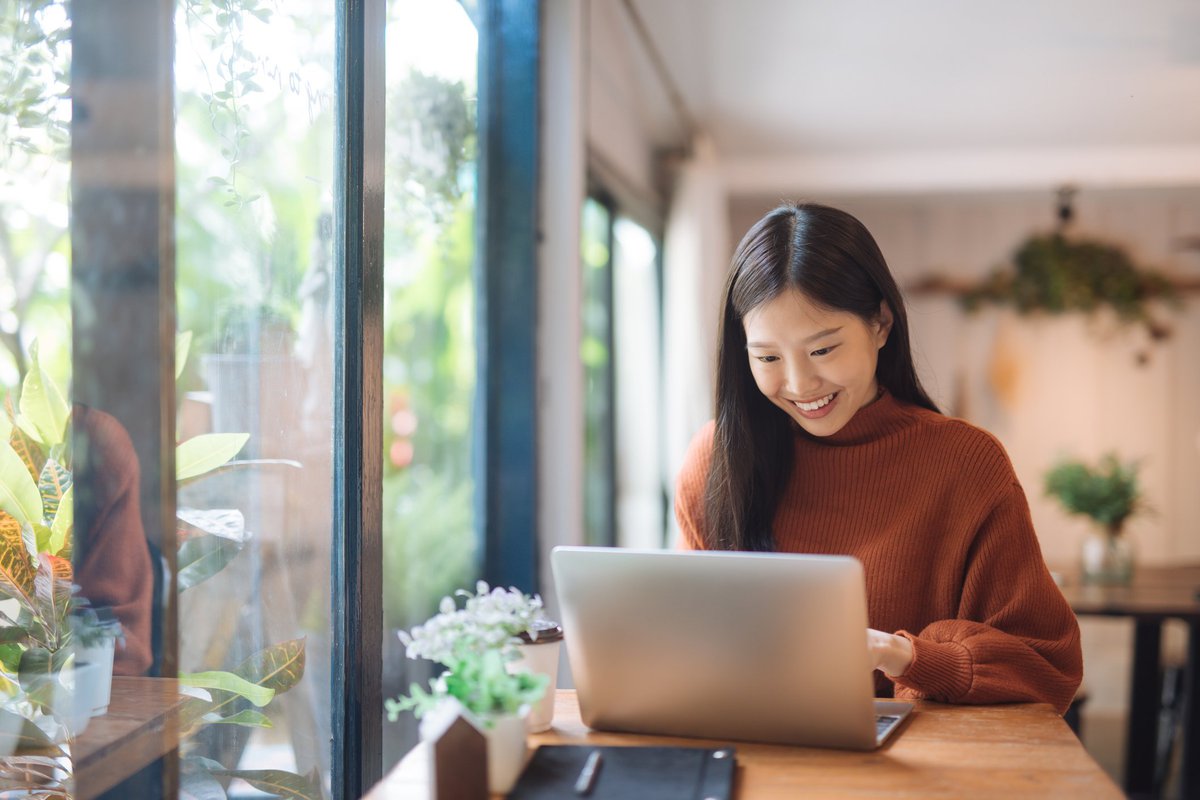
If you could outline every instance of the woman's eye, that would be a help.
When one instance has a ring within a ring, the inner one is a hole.
[[[817,356],[817,357],[826,355],[835,349],[836,345],[822,348],[812,351],[811,356]]]
[[[769,355],[763,356],[753,356],[758,360],[763,363],[771,363],[779,360],[779,356]]]

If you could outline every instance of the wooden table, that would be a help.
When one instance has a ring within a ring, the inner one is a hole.
[[[1200,655],[1200,565],[1138,566],[1130,586],[1108,587],[1082,584],[1077,573],[1064,572],[1063,593],[1077,615],[1088,615],[1132,618],[1135,626],[1133,660],[1126,742],[1125,790],[1132,796],[1156,796],[1161,788],[1157,784],[1155,772],[1158,741],[1158,716],[1162,694],[1161,629],[1165,619],[1180,619],[1188,625],[1188,649],[1182,701],[1183,751],[1181,775],[1181,797],[1200,796],[1200,699],[1196,682]]]
[[[1052,798],[1085,797],[1091,800],[1123,797],[1122,793],[1087,753],[1059,715],[1048,705],[955,706],[924,702],[885,747],[870,753],[735,742],[738,762],[735,797],[739,800],[791,800],[795,798],[907,797],[914,798]],[[556,697],[555,726],[551,731],[530,737],[531,745],[550,744],[638,745],[664,744],[714,746],[728,743],[692,739],[592,732],[581,723],[575,692],[559,690]],[[419,745],[366,796],[366,800],[399,800],[425,797],[428,789],[427,754]]]
[[[177,715],[186,697],[179,695],[177,681],[173,679],[114,676],[110,706],[106,715],[93,718],[84,733],[77,738],[72,749],[75,784],[75,800],[87,800],[100,794],[178,747]]]

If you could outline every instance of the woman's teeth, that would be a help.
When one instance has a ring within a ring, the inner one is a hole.
[[[837,392],[830,394],[811,403],[800,402],[796,402],[797,407],[805,411],[815,411],[823,407],[833,400]]]

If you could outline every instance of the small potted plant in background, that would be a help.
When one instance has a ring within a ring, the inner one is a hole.
[[[1085,583],[1111,584],[1115,585],[1128,584],[1132,578],[1134,563],[1133,546],[1123,532],[1126,521],[1144,507],[1138,483],[1138,466],[1136,462],[1121,462],[1114,452],[1103,455],[1095,466],[1073,459],[1062,460],[1045,475],[1045,492],[1057,499],[1069,513],[1086,516],[1096,524],[1081,548],[1081,577]]]
[[[92,681],[83,686],[77,683],[76,691],[84,696],[92,717],[106,714],[110,702],[113,666],[116,646],[124,646],[122,627],[111,609],[106,608],[94,609],[84,600],[80,600],[70,615],[70,624],[76,665],[90,664],[96,667]]]
[[[445,666],[446,672],[431,680],[429,691],[414,683],[408,695],[385,701],[390,722],[396,720],[402,711],[412,710],[419,719],[449,703],[456,703],[487,739],[489,789],[496,794],[509,791],[519,775],[525,759],[526,716],[544,695],[554,676],[520,667],[523,633],[533,642],[545,627],[540,597],[524,594],[516,589],[492,589],[480,580],[474,594],[461,590],[455,594],[466,599],[461,609],[452,597],[442,598],[439,613],[409,633],[399,632],[409,658],[424,658]]]

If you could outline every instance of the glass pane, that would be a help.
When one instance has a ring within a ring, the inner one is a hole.
[[[613,229],[614,245],[613,282],[616,419],[616,524],[618,545],[629,547],[652,548],[664,546],[666,529],[661,412],[661,310],[659,286],[658,249],[650,232],[628,218],[618,217]]]
[[[75,654],[81,640],[73,634],[87,598],[102,606],[108,630],[118,630],[112,607],[143,588],[104,581],[103,563],[73,558],[73,502],[66,492],[72,481],[71,349],[69,200],[71,107],[67,95],[71,56],[70,21],[62,3],[0,1],[0,156],[0,382],[5,406],[0,415],[0,627],[0,794],[32,797],[34,791],[72,791],[74,745],[90,721],[93,696],[74,691],[84,672]],[[145,619],[133,608],[121,611],[119,622],[128,626],[131,646],[119,654],[118,673],[143,673],[151,663]],[[121,538],[135,562],[147,552],[135,507]],[[95,685],[100,686],[99,667],[89,667]],[[116,421],[96,411],[86,419]],[[25,725],[20,743],[13,737]],[[104,549],[88,546],[80,554]]]
[[[584,524],[585,542],[590,545],[613,545],[614,517],[613,449],[612,296],[611,214],[608,207],[589,197],[584,204],[581,227],[582,297],[582,324],[580,356],[585,378]]]
[[[182,373],[178,379],[179,661],[181,674],[206,673],[195,680],[213,697],[200,719],[184,716],[181,749],[181,795],[198,796],[227,779],[230,796],[262,796],[263,772],[319,795],[327,792],[330,769],[330,565],[332,514],[333,284],[332,232],[335,20],[333,3],[308,0],[290,2],[189,0],[178,4],[175,23],[177,301]],[[228,672],[274,692],[229,691]]]
[[[474,392],[476,384],[474,248],[478,33],[468,14],[457,0],[392,0],[388,2],[385,165],[384,465],[383,510],[384,630],[383,697],[393,697],[430,678],[432,662],[407,659],[395,631],[412,627],[436,613],[440,597],[473,585],[477,576],[472,469]],[[416,742],[416,728],[410,713],[384,725],[384,767],[392,765]]]

